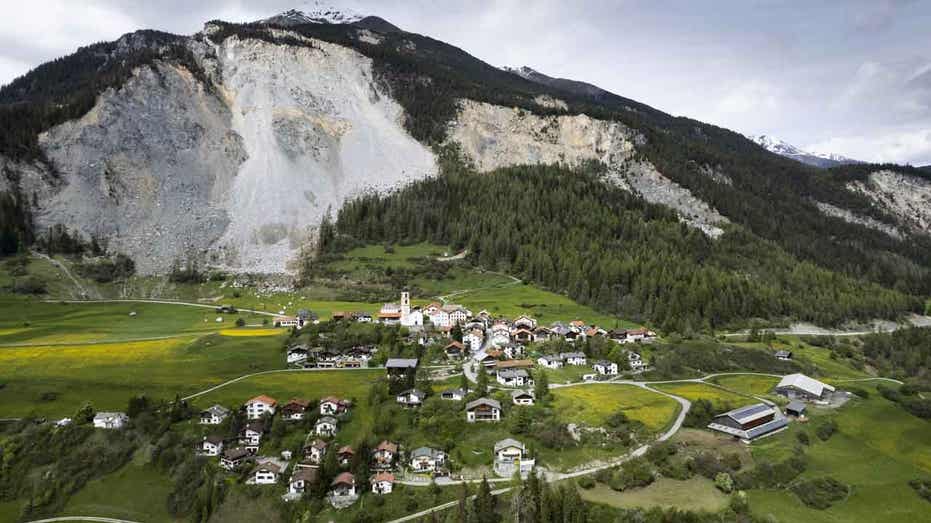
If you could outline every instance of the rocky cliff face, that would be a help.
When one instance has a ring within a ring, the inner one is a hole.
[[[866,181],[859,181],[848,184],[849,189],[866,195],[885,211],[898,219],[905,229],[922,234],[931,234],[931,182],[926,179],[889,170],[880,170],[870,174]]]

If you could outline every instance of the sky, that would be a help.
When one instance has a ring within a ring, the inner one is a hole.
[[[687,116],[749,134],[767,134],[811,151],[836,153],[864,161],[931,164],[931,5],[931,1],[911,0],[730,1],[524,0],[334,0],[328,4],[382,17],[404,29],[448,42],[495,66],[529,66],[548,75],[586,81],[675,115]],[[0,84],[4,84],[41,63],[73,51],[82,45],[115,38],[142,27],[189,35],[200,30],[206,20],[253,21],[292,8],[305,8],[306,0],[19,0],[0,19]]]

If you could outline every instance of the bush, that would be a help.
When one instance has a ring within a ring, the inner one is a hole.
[[[909,482],[909,484],[916,492],[919,496],[928,501],[931,502],[931,480],[927,479],[914,479]]]
[[[792,486],[791,489],[799,498],[802,502],[811,507],[822,510],[829,508],[835,502],[843,499],[849,494],[849,487],[830,477],[823,477],[800,482]]]
[[[654,476],[653,471],[648,462],[641,458],[637,458],[624,463],[612,476],[608,484],[613,490],[622,491],[630,488],[643,487],[648,485],[654,481]]]
[[[799,443],[803,445],[810,445],[810,438],[807,432],[801,431],[803,432],[798,432],[796,436]]]
[[[12,289],[14,293],[19,294],[35,295],[47,293],[47,287],[45,282],[33,276],[27,276],[29,277],[20,278],[15,280]]]
[[[789,484],[803,472],[807,466],[804,453],[799,453],[784,461],[775,464],[764,461],[758,461],[755,467],[733,476],[737,489],[744,490],[759,488],[772,488],[783,487]]]
[[[235,325],[238,327],[244,327],[246,323],[244,319],[241,317],[236,319]]]
[[[714,481],[716,487],[723,492],[728,493],[732,492],[734,488],[734,482],[730,474],[724,472],[720,472],[715,476]]]
[[[834,419],[830,419],[821,423],[816,429],[816,436],[823,441],[827,441],[838,429],[837,423]]]
[[[577,481],[578,486],[582,488],[587,490],[593,488],[596,483],[594,479],[590,476],[581,476]]]

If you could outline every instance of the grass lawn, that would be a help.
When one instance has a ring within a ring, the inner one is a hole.
[[[369,389],[374,379],[383,374],[384,370],[367,370],[284,372],[250,377],[194,399],[193,403],[199,407],[205,408],[216,403],[229,406],[240,405],[249,399],[260,394],[267,394],[282,403],[293,397],[305,398],[313,400],[330,395],[356,400],[349,422],[342,426],[336,440],[342,443],[352,443],[360,436],[369,433],[372,422],[372,413],[366,402]]]
[[[387,267],[396,268],[412,267],[414,265],[408,258],[429,257],[434,258],[443,256],[444,252],[448,252],[448,248],[427,243],[420,243],[411,245],[393,245],[393,252],[385,252],[384,244],[370,245],[350,250],[343,255],[344,259],[330,263],[329,268],[346,273],[351,273],[362,270],[368,265],[383,268]]]
[[[535,374],[543,370],[546,374],[550,384],[574,383],[582,381],[582,376],[586,374],[593,374],[594,372],[590,366],[586,366],[566,365],[559,369],[550,369],[537,365],[534,369]]]
[[[780,379],[772,377],[753,375],[733,375],[729,376],[721,376],[713,378],[711,381],[726,388],[745,394],[760,396],[764,396],[770,394]]]
[[[150,466],[139,465],[131,463],[116,472],[90,482],[70,499],[59,516],[76,515],[105,517],[150,522],[171,522],[176,521],[166,510],[166,501],[172,488],[170,480]]]
[[[716,512],[727,506],[728,497],[715,487],[711,480],[698,476],[683,481],[666,478],[660,478],[647,487],[632,489],[621,492],[614,491],[606,485],[599,483],[592,489],[578,489],[583,499],[590,502],[604,504],[619,508],[650,508],[654,507],[675,508],[682,510]]]
[[[912,522],[924,520],[931,511],[931,506],[917,495],[906,483],[912,479],[931,476],[931,423],[912,416],[894,404],[874,394],[867,400],[855,400],[838,411],[825,414],[823,410],[813,412],[813,423],[817,423],[819,416],[834,416],[840,430],[825,443],[815,438],[811,425],[792,424],[791,430],[753,444],[753,457],[771,459],[789,454],[796,441],[795,433],[801,430],[809,431],[813,443],[808,452],[808,467],[801,477],[830,476],[852,487],[852,492],[848,499],[824,511],[812,509],[802,504],[793,493],[785,491],[749,491],[752,511],[762,517],[771,517],[780,522],[798,521],[825,522],[865,521]]]
[[[213,335],[173,338],[161,340],[74,345],[59,345],[28,347],[0,347],[0,398],[0,417],[14,417],[34,415],[51,416],[70,416],[84,401],[91,401],[96,409],[123,409],[132,395],[144,393],[154,397],[172,398],[177,394],[190,394],[247,373],[282,368],[283,362],[281,351],[282,341],[280,337],[234,337]]]
[[[818,347],[805,343],[798,336],[781,336],[772,343],[772,348],[765,343],[737,342],[732,344],[746,347],[755,348],[771,353],[777,350],[788,350],[793,352],[793,358],[802,363],[810,363],[819,369],[822,378],[851,378],[866,377],[867,373],[851,367],[842,361],[831,359],[831,351],[826,348]]]
[[[560,419],[568,423],[583,423],[590,426],[602,426],[606,418],[622,409],[629,418],[643,423],[649,431],[658,432],[667,426],[678,412],[678,403],[669,398],[633,385],[607,384],[594,384],[553,389],[554,406]]]
[[[668,383],[664,384],[650,385],[655,388],[686,399],[693,401],[700,399],[705,399],[711,401],[715,408],[722,410],[752,403],[758,401],[753,398],[728,391],[712,385],[701,383]]]

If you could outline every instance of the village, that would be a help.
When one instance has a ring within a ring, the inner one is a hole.
[[[373,384],[374,395],[406,412],[417,412],[432,394],[451,405],[467,425],[505,425],[508,417],[522,416],[520,409],[532,408],[549,389],[606,382],[625,383],[650,368],[641,353],[658,337],[647,328],[609,330],[575,319],[543,326],[527,314],[511,319],[493,317],[486,310],[475,313],[461,306],[432,303],[424,307],[411,306],[409,293],[403,292],[398,303],[386,303],[377,314],[338,312],[329,320],[335,324],[368,323],[405,328],[413,345],[440,347],[429,362],[416,357],[389,357],[376,345],[356,345],[339,351],[296,342],[286,348],[284,365],[296,370],[384,368],[384,379]],[[486,474],[504,480],[548,472],[540,466],[538,453],[514,434],[505,434],[488,448],[492,460],[467,477],[454,462],[447,446],[408,445],[403,441],[384,440],[363,448],[337,443],[337,436],[352,419],[357,399],[328,396],[317,399],[293,398],[283,401],[261,393],[238,406],[214,405],[201,411],[198,422],[207,431],[193,453],[218,460],[219,467],[242,478],[246,485],[283,485],[282,500],[297,500],[315,488],[336,509],[352,506],[365,491],[375,495],[390,495],[398,483],[415,486],[487,480]],[[767,398],[715,415],[706,429],[747,444],[785,430],[793,419],[805,420],[807,404],[841,406],[848,395],[802,374],[784,375],[772,392],[789,402],[781,407]],[[262,453],[263,442],[274,422],[307,428],[300,451],[283,450],[275,454]],[[321,324],[314,314],[304,313],[295,317],[276,317],[276,326],[298,332],[306,326]],[[123,412],[98,412],[93,425],[101,429],[121,429],[129,420]],[[606,358],[593,359],[580,348],[595,338],[613,347]],[[548,374],[568,368],[577,368],[577,380],[550,384]],[[242,419],[236,437],[210,432],[210,427],[226,426],[237,416]],[[771,356],[782,361],[792,360],[792,352],[778,351]],[[458,386],[436,387],[459,376]],[[570,348],[551,352],[550,347]]]

